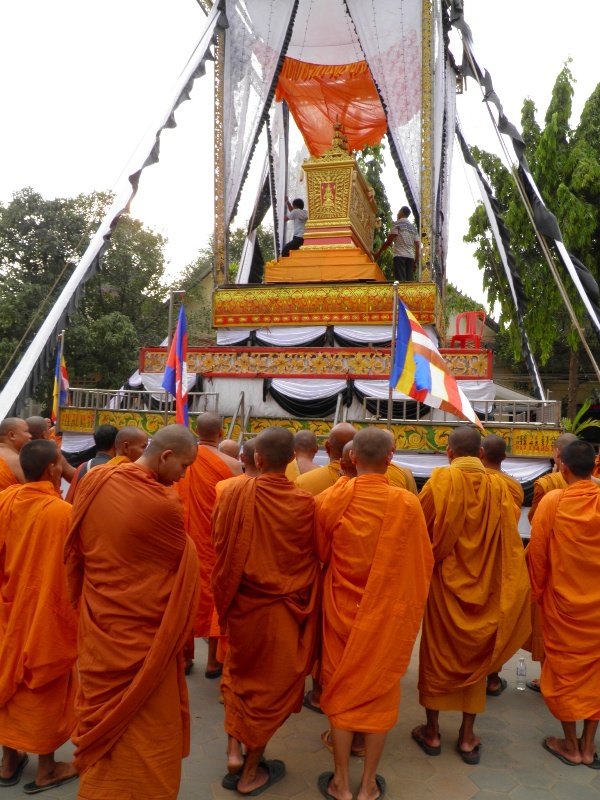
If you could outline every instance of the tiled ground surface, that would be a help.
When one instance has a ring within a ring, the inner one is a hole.
[[[518,692],[514,689],[515,659],[505,666],[503,674],[509,681],[509,688],[499,698],[488,698],[488,711],[477,720],[477,731],[483,739],[482,763],[474,768],[464,765],[454,750],[460,715],[451,713],[441,716],[443,753],[438,757],[426,757],[410,738],[410,730],[422,721],[422,712],[418,704],[416,691],[417,665],[415,656],[403,684],[404,695],[398,724],[389,737],[379,772],[385,776],[390,800],[497,800],[504,798],[521,800],[600,800],[600,771],[563,765],[541,748],[544,736],[560,734],[560,727],[547,710],[541,696],[530,691]],[[205,680],[199,667],[189,680],[193,720],[191,756],[184,762],[180,800],[232,800],[236,796],[220,787],[224,761],[225,736],[222,728],[223,708],[218,702],[218,682]],[[269,744],[267,756],[286,760],[287,777],[264,795],[272,800],[317,800],[316,779],[320,772],[331,768],[331,756],[321,745],[320,734],[327,726],[325,717],[304,709],[288,721]],[[77,783],[40,795],[48,800],[76,800]],[[25,797],[20,787],[0,789],[0,800],[12,800]],[[351,773],[354,783],[358,785],[362,761],[353,758]],[[23,782],[34,779],[34,766],[30,762],[25,771]],[[537,677],[538,667],[527,659],[529,677]],[[204,645],[200,643],[198,650],[202,662]],[[71,747],[64,747],[63,757],[69,755]]]

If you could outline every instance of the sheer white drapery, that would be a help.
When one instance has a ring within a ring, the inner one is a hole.
[[[287,328],[275,329],[264,328],[256,330],[256,337],[259,342],[269,345],[278,346],[299,347],[324,335],[326,331],[326,326],[306,326],[308,327]]]
[[[343,391],[347,385],[345,380],[336,380],[312,378],[313,379],[273,379],[271,384],[273,389],[285,396],[294,399],[312,401],[333,396]]]

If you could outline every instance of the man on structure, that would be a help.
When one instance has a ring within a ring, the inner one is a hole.
[[[553,459],[555,463],[554,471],[543,476],[535,481],[532,502],[528,515],[528,520],[532,524],[538,506],[543,497],[549,492],[556,489],[566,489],[567,485],[561,471],[561,460],[562,450],[571,443],[579,441],[577,435],[570,433],[562,433],[555,441],[553,447]],[[542,634],[540,611],[537,601],[532,597],[531,613],[532,629],[530,640],[526,646],[531,653],[532,661],[539,661],[543,666],[544,656],[544,646]],[[540,692],[540,679],[527,680],[527,687],[533,691]]]
[[[94,440],[96,447],[96,455],[92,458],[77,467],[71,481],[70,486],[65,499],[73,504],[80,481],[95,467],[107,464],[116,455],[115,442],[118,430],[114,425],[106,424],[98,427],[94,433]]]
[[[120,429],[115,438],[115,456],[107,462],[107,465],[117,465],[121,463],[129,463],[137,461],[143,454],[147,446],[149,439],[148,434],[141,429],[133,426],[129,426]]]
[[[474,733],[475,715],[485,710],[486,675],[494,672],[522,646],[530,632],[530,591],[524,552],[516,524],[514,501],[502,477],[487,473],[481,461],[481,436],[475,428],[461,426],[450,435],[448,443],[449,468],[436,468],[421,493],[420,498],[433,547],[435,565],[423,624],[419,669],[419,701],[426,710],[426,724],[412,730],[412,737],[429,756],[441,753],[439,711],[462,710],[462,721],[456,747],[465,764],[478,764],[480,759],[480,740]]]
[[[308,214],[304,207],[304,201],[300,198],[296,198],[291,203],[287,197],[286,202],[288,213],[285,217],[285,221],[293,221],[293,238],[283,246],[281,256],[285,257],[289,256],[290,252],[299,248],[303,245],[306,222],[308,218]]]
[[[600,769],[600,760],[596,752],[594,739],[600,718],[600,550],[600,489],[590,479],[594,464],[594,449],[588,442],[577,441],[563,447],[561,454],[561,473],[567,489],[552,490],[541,499],[533,521],[527,556],[533,596],[540,605],[545,655],[541,678],[541,690],[548,708],[561,723],[565,738],[548,737],[544,741],[543,746],[564,763],[571,765],[583,764],[594,769]],[[582,735],[577,737],[576,722],[584,719]]]
[[[518,524],[524,499],[524,492],[520,483],[502,470],[502,463],[506,457],[506,442],[502,437],[488,433],[482,440],[482,451],[481,460],[487,472],[501,477],[506,483],[513,498],[515,506],[515,515]],[[499,671],[489,674],[487,680],[486,694],[490,696],[499,696],[507,687],[507,680],[500,677]]]
[[[243,794],[257,794],[283,777],[286,765],[280,760],[260,761],[267,743],[291,713],[301,711],[305,678],[312,664],[319,619],[320,569],[314,543],[314,500],[308,493],[300,491],[285,478],[285,468],[293,456],[293,436],[282,427],[272,427],[259,434],[255,443],[255,460],[261,474],[258,478],[232,483],[224,489],[213,518],[213,537],[217,558],[213,576],[213,590],[220,623],[229,638],[222,683],[225,707],[225,728],[228,735],[227,772],[222,784]],[[241,747],[246,746],[245,759]]]
[[[27,424],[24,420],[14,417],[9,417],[0,422],[0,491],[14,484],[23,483],[25,479],[19,460],[19,453],[22,448],[31,438]]]
[[[321,707],[331,720],[335,773],[325,772],[319,778],[319,788],[324,796],[344,800],[351,800],[348,769],[354,731],[364,732],[365,754],[363,774],[357,797],[362,800],[383,796],[386,782],[376,772],[387,734],[397,721],[400,698],[400,681],[407,668],[424,611],[433,565],[433,555],[424,518],[418,499],[403,489],[390,486],[385,474],[393,454],[393,444],[387,431],[371,428],[356,432],[350,455],[358,473],[355,479],[342,478],[331,488],[320,494],[316,501],[316,539],[320,559],[326,566],[323,602],[322,692]],[[373,680],[369,664],[377,664],[377,679]]]
[[[374,260],[377,260],[383,251],[393,244],[393,267],[395,280],[401,283],[414,281],[417,265],[419,260],[420,244],[417,228],[408,219],[411,213],[409,206],[403,206],[398,213],[397,218],[386,240],[374,255]]]
[[[318,469],[318,465],[314,463],[314,459],[318,451],[318,446],[316,436],[312,431],[306,430],[299,430],[294,437],[294,448],[295,458],[291,461],[286,470],[286,476],[293,483],[298,476],[313,470]]]
[[[55,441],[50,425],[50,421],[46,418],[39,416],[33,416],[25,419],[32,440],[44,440]],[[67,482],[71,482],[76,469],[69,463],[59,449],[60,457],[60,461],[62,469],[62,476]]]
[[[73,508],[73,526],[64,550],[71,601],[79,604],[78,666],[80,683],[76,703],[77,727],[73,740],[76,746],[74,764],[81,777],[78,800],[105,800],[109,798],[143,798],[147,800],[175,800],[179,789],[182,759],[189,753],[189,709],[184,673],[183,647],[190,632],[197,603],[198,565],[194,544],[185,533],[181,503],[171,486],[195,460],[196,444],[193,434],[182,425],[170,425],[159,430],[138,462],[92,470],[82,483]]]
[[[58,491],[62,470],[59,452],[54,442],[40,440],[27,443],[20,451],[20,460],[26,482],[9,487],[0,495],[0,742],[3,746],[0,788],[17,784],[28,761],[27,753],[39,754],[35,780],[24,787],[26,793],[35,793],[56,787],[77,777],[72,764],[55,761],[54,752],[70,738],[75,725],[74,705],[76,682],[75,663],[76,659],[77,617],[69,602],[64,572],[63,553],[71,518],[71,506],[61,499]]]
[[[215,504],[217,482],[242,473],[242,467],[239,461],[224,453],[219,451],[219,445],[223,438],[222,421],[220,416],[211,412],[204,412],[197,417],[196,430],[199,438],[196,459],[187,472],[185,478],[177,484],[184,508],[185,530],[195,543],[200,566],[199,578],[200,594],[193,632],[194,637],[209,637],[208,653],[205,677],[213,679],[221,676],[221,665],[217,658],[218,639],[220,635],[213,612],[214,604],[211,587],[211,576],[215,561],[214,548],[211,539],[211,518]],[[186,647],[186,657],[188,671],[193,660],[193,638]]]

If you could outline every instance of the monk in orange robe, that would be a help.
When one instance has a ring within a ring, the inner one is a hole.
[[[198,562],[193,542],[185,533],[181,501],[171,486],[194,460],[197,446],[193,434],[182,425],[172,425],[159,430],[138,462],[92,470],[81,484],[73,509],[73,526],[65,548],[69,590],[73,604],[79,601],[78,669],[80,682],[76,702],[77,726],[73,740],[76,746],[74,764],[81,777],[78,800],[105,800],[109,798],[143,798],[147,800],[176,800],[180,786],[181,759],[189,753],[189,708],[184,673],[183,647],[192,625],[197,599]]]
[[[71,481],[70,486],[65,499],[69,502],[73,503],[79,486],[80,481],[84,479],[90,470],[98,466],[105,465],[116,455],[115,442],[118,430],[115,426],[108,424],[98,426],[94,433],[94,440],[96,448],[96,455],[76,468]]]
[[[119,430],[115,438],[115,456],[107,462],[107,466],[115,466],[122,463],[129,463],[136,462],[143,454],[147,446],[149,439],[148,434],[141,429],[133,426],[127,426]]]
[[[544,740],[543,747],[569,766],[581,764],[600,770],[600,760],[596,752],[594,740],[600,718],[600,544],[600,489],[590,480],[595,456],[593,446],[586,442],[578,441],[565,446],[561,452],[561,473],[568,488],[550,491],[542,498],[534,517],[527,557],[533,596],[540,605],[545,654],[541,678],[541,690],[549,710],[561,722],[565,739],[550,737]],[[581,739],[577,737],[576,722],[584,719]]]
[[[59,489],[62,469],[59,452],[54,442],[40,440],[27,443],[20,451],[20,460],[26,483],[9,487],[0,496],[0,742],[3,746],[0,787],[18,784],[28,759],[27,752],[39,755],[35,780],[24,787],[28,794],[59,786],[78,777],[71,763],[55,762],[54,751],[69,739],[75,725],[74,704],[76,681],[75,661],[76,655],[77,616],[69,604],[63,561],[63,550],[70,525],[71,506],[60,498]]]
[[[19,460],[19,453],[22,448],[31,438],[26,422],[20,418],[10,417],[0,422],[0,491],[14,484],[24,483],[25,479]]]
[[[436,468],[419,495],[433,546],[435,564],[422,632],[419,671],[419,701],[426,708],[427,723],[412,730],[413,738],[429,756],[442,752],[438,720],[440,710],[463,711],[457,746],[458,752],[467,765],[480,763],[480,739],[473,733],[476,715],[485,709],[486,675],[495,672],[520,648],[530,634],[530,591],[524,551],[516,524],[514,502],[507,486],[501,477],[487,473],[481,461],[481,436],[475,428],[465,426],[456,429],[448,439],[449,468]]]
[[[322,693],[321,706],[329,718],[332,730],[335,772],[324,772],[317,781],[322,794],[341,800],[351,800],[348,770],[354,731],[365,733],[365,762],[357,800],[368,800],[383,795],[386,783],[376,772],[388,731],[396,724],[401,695],[400,681],[407,668],[424,611],[433,565],[433,554],[419,500],[404,489],[390,486],[385,474],[393,454],[393,445],[387,431],[371,428],[358,431],[352,444],[351,458],[358,472],[355,479],[343,478],[316,498],[316,539],[320,559],[326,566],[323,599]],[[376,680],[369,665],[376,665]]]
[[[314,500],[310,495],[295,488],[285,476],[285,469],[294,454],[292,433],[276,425],[260,433],[255,442],[255,462],[261,473],[259,477],[229,485],[223,491],[213,518],[213,538],[217,557],[212,582],[216,606],[221,626],[228,634],[229,645],[224,665],[222,688],[225,704],[225,729],[228,735],[227,772],[222,784],[243,794],[257,793],[284,777],[285,765],[281,760],[260,761],[269,740],[290,714],[301,711],[305,678],[312,664],[319,618],[320,568],[314,541]],[[245,760],[242,754],[242,745],[247,749]]]
[[[532,524],[538,506],[542,498],[549,492],[556,489],[566,489],[567,485],[562,475],[561,468],[561,453],[566,446],[578,440],[578,437],[571,433],[563,433],[555,441],[553,447],[553,459],[555,463],[555,470],[543,476],[535,481],[532,502],[528,515],[528,520]],[[542,634],[540,610],[537,601],[532,597],[531,613],[532,627],[532,633],[529,641],[525,646],[531,653],[532,660],[543,664],[544,658],[544,647]],[[536,678],[527,682],[527,688],[540,693],[540,680]]]
[[[219,451],[219,444],[223,438],[222,421],[218,415],[211,412],[206,412],[197,416],[196,429],[199,438],[196,458],[183,480],[176,485],[183,502],[185,529],[195,544],[200,564],[199,582],[200,588],[199,601],[193,631],[193,637],[209,637],[208,652],[205,677],[212,679],[220,678],[222,665],[217,659],[219,628],[215,626],[213,616],[214,604],[211,587],[211,578],[215,560],[215,555],[211,537],[211,520],[216,498],[215,484],[230,477],[241,474],[242,470],[240,462]],[[187,672],[191,669],[194,654],[193,638],[186,645]]]
[[[303,429],[297,432],[294,437],[294,447],[295,457],[290,463],[286,469],[286,476],[290,481],[294,482],[297,477],[312,470],[318,469],[318,465],[314,463],[314,459],[318,451],[318,443],[315,435],[312,431]]]
[[[38,416],[32,416],[25,420],[32,440],[47,440],[55,442],[60,451],[60,442],[56,440],[55,430],[51,426],[51,420]],[[70,484],[76,469],[69,463],[62,453],[60,453],[60,458],[62,470],[62,477]]]
[[[332,428],[325,444],[325,449],[329,458],[329,464],[316,468],[298,476],[295,481],[295,485],[315,496],[331,486],[342,476],[340,461],[344,445],[353,439],[357,429],[349,423],[344,422],[336,425]]]

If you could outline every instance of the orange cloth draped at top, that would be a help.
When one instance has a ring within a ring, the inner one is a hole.
[[[74,705],[76,681],[75,663],[76,657],[77,616],[69,601],[63,561],[63,551],[71,520],[71,506],[62,500],[51,482],[41,481],[8,488],[0,497],[0,742],[5,746],[41,754],[51,753],[69,739],[75,725]]]
[[[214,548],[211,539],[211,520],[216,498],[215,484],[232,476],[231,468],[209,447],[199,444],[195,461],[187,470],[185,476],[176,486],[183,501],[185,529],[194,542],[198,554],[200,569],[199,577],[200,591],[197,611],[193,631],[195,637],[219,636],[212,623],[214,603],[211,588],[211,577],[215,561]]]
[[[530,633],[530,590],[523,546],[517,529],[513,499],[502,477],[488,474],[479,459],[471,457],[454,458],[449,467],[434,469],[420,496],[433,547],[435,564],[423,626],[420,654],[419,688],[422,705],[437,708],[422,701],[464,689],[485,680],[486,675],[500,668],[523,644]]]
[[[213,519],[213,536],[217,557],[213,578],[213,590],[220,623],[229,636],[229,647],[224,665],[222,686],[225,702],[225,730],[251,749],[265,745],[290,714],[301,710],[305,680],[313,661],[318,625],[320,570],[314,542],[314,501],[311,496],[296,489],[283,474],[265,474],[257,478],[232,483],[223,491]]]
[[[343,478],[316,499],[316,539],[320,559],[326,566],[323,599],[322,693],[321,706],[335,728],[365,732],[389,731],[396,723],[400,698],[400,680],[406,670],[423,615],[433,566],[432,550],[418,498],[402,489],[390,486],[384,475],[367,474],[353,479]]]
[[[0,491],[1,491],[12,485],[16,484],[20,484],[20,482],[8,465],[1,457],[0,460]]]
[[[598,577],[600,566],[600,490],[589,481],[578,481],[566,489],[552,491],[542,499],[534,517],[527,555],[533,596],[541,606],[541,620],[545,650],[541,679],[541,691],[552,714],[561,721],[576,721],[586,719],[600,719],[600,581]]]
[[[315,156],[321,155],[332,146],[334,123],[341,123],[350,150],[360,150],[366,146],[379,144],[387,130],[386,116],[366,61],[340,65],[326,65],[306,63],[286,57],[278,79],[276,101],[286,101],[311,154]]]
[[[197,598],[198,563],[194,545],[184,531],[181,502],[175,491],[160,484],[151,473],[134,463],[93,469],[80,486],[73,509],[73,525],[65,550],[69,589],[72,601],[80,600],[79,649],[79,687],[76,705],[77,718],[75,766],[82,775],[78,797],[82,800],[102,800],[139,797],[147,800],[177,798],[182,758],[189,753],[189,717],[182,649],[191,629]]]

